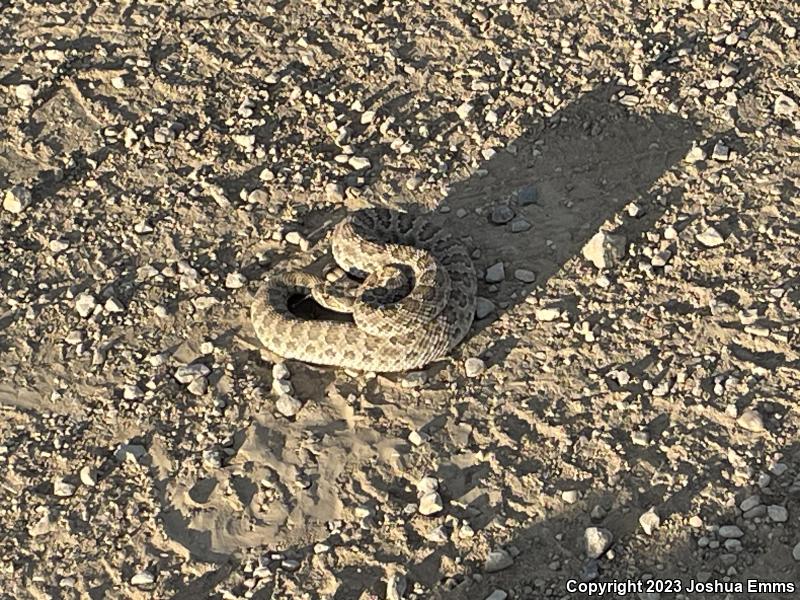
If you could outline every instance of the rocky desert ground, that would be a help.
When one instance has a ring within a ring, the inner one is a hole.
[[[0,9],[0,598],[118,599],[511,600],[550,598],[797,598],[800,584],[800,107],[799,4],[787,1],[451,0],[184,1],[5,0]],[[273,266],[307,251],[346,212],[367,205],[426,213],[469,245],[479,275],[477,317],[464,343],[423,371],[399,374],[358,373],[282,360],[261,348],[250,325],[249,308],[260,282]],[[621,595],[598,584],[631,579],[643,587]]]

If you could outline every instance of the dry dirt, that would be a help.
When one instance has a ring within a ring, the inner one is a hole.
[[[568,591],[567,581],[664,580],[729,585],[749,579],[800,584],[800,328],[800,53],[797,35],[800,4],[784,1],[367,1],[186,2],[0,1],[0,542],[0,598],[429,599],[588,598]],[[470,245],[479,271],[480,317],[453,355],[418,373],[377,376],[286,362],[295,401],[278,403],[279,358],[261,350],[247,318],[254,291],[269,268],[305,249],[350,209],[370,205],[427,212]],[[727,591],[676,592],[655,588],[614,598],[725,598]],[[733,598],[797,598],[786,586]]]

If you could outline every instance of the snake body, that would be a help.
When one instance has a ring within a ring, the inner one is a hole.
[[[330,250],[338,266],[348,274],[364,280],[355,287],[351,298],[343,302],[325,301],[326,280],[305,272],[276,267],[259,289],[251,308],[251,318],[257,337],[272,352],[285,358],[364,371],[389,372],[417,369],[443,357],[464,338],[474,318],[477,288],[474,266],[465,246],[426,219],[384,209],[371,208],[356,211],[337,224],[330,237]],[[313,297],[331,309],[352,312],[352,321],[304,318],[292,312],[290,300],[299,295]]]

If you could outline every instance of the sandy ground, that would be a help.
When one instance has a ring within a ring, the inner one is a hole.
[[[732,593],[731,598],[797,598],[800,567],[799,321],[800,315],[800,91],[796,2],[441,1],[123,2],[0,2],[0,538],[0,598],[515,599],[590,597],[568,589],[568,582],[651,581],[649,588],[616,598],[723,598],[734,588],[688,591],[695,581],[717,586],[771,581],[769,592]],[[370,205],[427,212],[470,244],[479,273],[479,319],[453,355],[416,374],[375,375],[286,363],[299,406],[279,406],[272,390],[275,357],[259,348],[247,314],[259,281],[273,265],[300,252],[350,209]]]

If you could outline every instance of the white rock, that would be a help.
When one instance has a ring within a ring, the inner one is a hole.
[[[800,542],[798,543],[797,543],[793,549],[792,555],[795,561],[796,561],[800,562]]]
[[[685,162],[690,163],[696,163],[706,159],[706,153],[702,148],[697,146],[693,146],[684,158]]]
[[[282,415],[286,417],[294,417],[302,408],[302,402],[291,396],[283,394],[276,400],[275,406],[277,411]]]
[[[386,600],[402,600],[406,590],[407,586],[406,578],[402,575],[398,574],[393,574],[388,577],[387,582]]]
[[[124,312],[124,307],[115,297],[111,297],[106,300],[104,305],[104,309],[109,313],[119,313]]]
[[[495,549],[497,550],[490,551],[484,565],[484,570],[488,573],[494,573],[508,568],[513,565],[514,561],[510,554],[505,549]]]
[[[460,119],[465,120],[469,116],[473,109],[473,105],[468,102],[464,102],[456,109],[456,113]]]
[[[744,410],[737,420],[737,424],[744,429],[753,432],[761,432],[765,429],[762,417],[757,411],[751,408],[749,408]]]
[[[75,297],[75,304],[74,302],[75,309],[81,317],[85,318],[92,314],[96,305],[96,300],[91,294],[84,292]]]
[[[279,379],[273,378],[272,385],[272,392],[279,396],[282,395],[293,395],[294,389],[291,381],[284,379]]]
[[[245,149],[249,149],[253,147],[256,141],[255,135],[249,134],[233,134],[233,139],[236,144]]]
[[[88,465],[86,465],[81,468],[79,475],[82,484],[88,487],[94,487],[97,483],[97,477],[96,473],[94,469]]]
[[[471,357],[466,359],[465,364],[464,362],[466,376],[471,378],[476,377],[482,373],[483,373],[486,367],[485,363],[482,359],[475,357]]]
[[[34,88],[29,84],[19,84],[14,88],[15,96],[24,104],[30,104],[34,96],[35,92]]]
[[[133,576],[130,581],[131,584],[137,586],[143,586],[152,584],[155,580],[154,575],[150,571],[146,570],[142,570]]]
[[[115,451],[114,455],[117,460],[122,461],[138,462],[138,459],[144,456],[147,452],[145,447],[138,444],[121,443]]]
[[[416,484],[416,488],[419,495],[424,495],[438,490],[439,483],[438,479],[434,477],[428,476],[420,479]]]
[[[409,433],[408,438],[409,442],[416,446],[421,446],[425,441],[418,431],[413,430]]]
[[[505,600],[508,598],[508,594],[504,591],[499,589],[495,589],[489,596],[487,596],[485,600]]]
[[[724,238],[714,227],[710,226],[702,232],[696,235],[696,240],[705,247],[712,248],[724,244]]]
[[[62,252],[69,248],[69,241],[62,238],[51,240],[48,245],[51,251],[55,254]]]
[[[282,570],[291,571],[289,572],[298,570],[300,566],[300,562],[294,559],[285,559],[280,562]]]
[[[584,246],[582,250],[583,256],[599,269],[609,268],[615,264],[623,257],[625,252],[626,240],[624,236],[600,231],[593,236]]]
[[[659,516],[653,507],[640,516],[639,521],[640,524],[645,533],[649,536],[660,526],[661,521]]]
[[[712,151],[712,159],[719,161],[727,161],[731,159],[730,153],[730,149],[725,143],[720,140],[715,145]]]
[[[205,394],[208,388],[208,380],[204,377],[199,377],[194,379],[188,384],[187,389],[190,393],[196,396],[201,396]]]
[[[780,93],[776,96],[773,109],[776,116],[790,116],[794,114],[798,106],[795,100],[782,93]]]
[[[198,363],[182,366],[177,369],[174,376],[176,380],[183,384],[188,384],[200,377],[204,377],[210,373],[210,369],[204,364]]]
[[[419,507],[418,509],[419,513],[426,516],[435,514],[443,510],[444,506],[442,499],[438,492],[431,492],[422,496],[419,500]]]
[[[599,527],[588,527],[585,531],[584,539],[587,557],[591,559],[598,559],[609,549],[613,542],[613,534],[607,529]]]
[[[225,286],[230,289],[239,289],[247,284],[247,278],[242,274],[238,272],[234,272],[227,274],[225,282]]]
[[[272,375],[273,379],[284,380],[288,380],[291,375],[289,370],[285,363],[281,362],[278,362],[273,365],[272,370]]]
[[[562,500],[568,504],[573,504],[578,501],[579,497],[579,492],[576,490],[567,490],[561,493]]]
[[[544,308],[542,309],[538,309],[535,314],[537,320],[543,322],[550,322],[560,317],[560,310],[556,308]]]
[[[31,203],[31,192],[26,188],[18,185],[12,187],[5,192],[3,202],[3,209],[14,214],[18,214],[25,210]]]
[[[360,157],[354,156],[349,158],[348,163],[354,170],[358,170],[367,169],[371,167],[371,161],[365,157]]]
[[[54,481],[53,486],[53,494],[58,497],[70,497],[75,494],[76,486],[70,483],[66,482],[59,478]]]
[[[133,384],[128,384],[123,387],[123,398],[127,400],[133,400],[141,398],[145,395],[143,392],[137,385]]]

